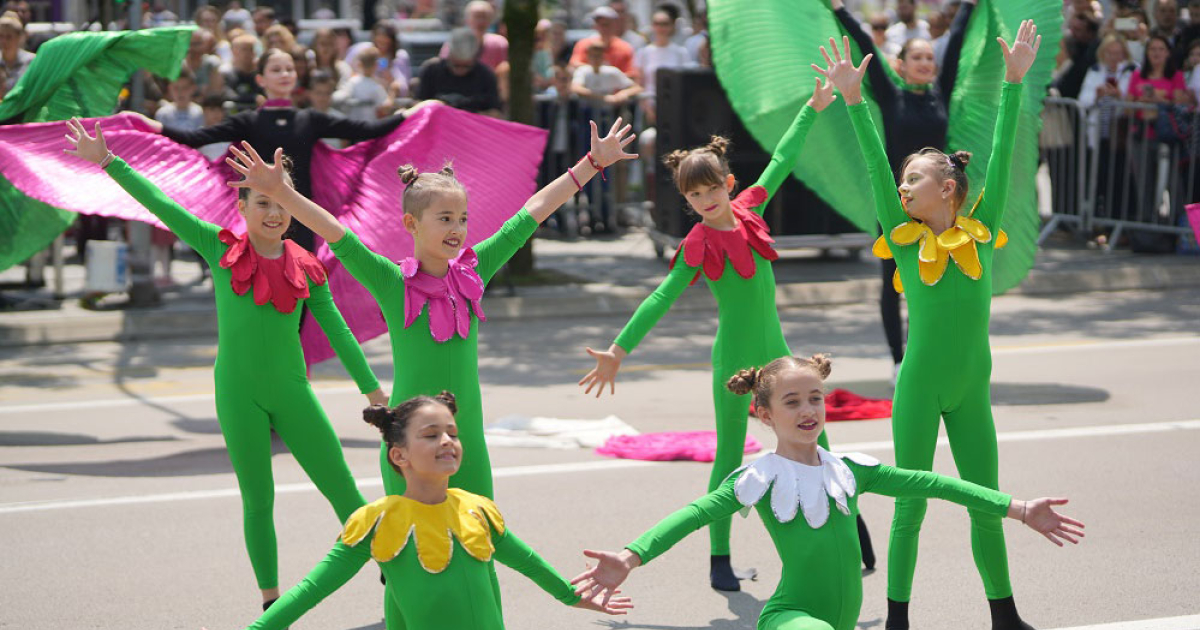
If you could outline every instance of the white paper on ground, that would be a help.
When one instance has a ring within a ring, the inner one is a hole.
[[[501,418],[485,427],[486,439],[489,447],[500,446],[565,449],[594,448],[601,446],[613,435],[639,435],[638,431],[617,417],[611,415],[599,420],[567,419],[510,415]]]

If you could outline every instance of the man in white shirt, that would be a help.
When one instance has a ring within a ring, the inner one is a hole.
[[[911,39],[918,38],[930,40],[929,26],[927,22],[917,18],[915,0],[897,0],[897,22],[887,29],[887,41],[898,50],[903,47],[904,43]]]

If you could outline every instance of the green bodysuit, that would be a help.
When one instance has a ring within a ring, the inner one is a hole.
[[[298,332],[301,305],[307,305],[363,394],[380,388],[361,349],[332,300],[324,272],[317,259],[287,240],[283,256],[273,261],[256,255],[245,236],[237,237],[215,225],[196,218],[117,157],[106,169],[116,182],[206,260],[212,272],[218,319],[218,350],[214,371],[217,416],[242,496],[246,548],[261,590],[278,587],[277,553],[273,514],[274,486],[271,465],[271,429],[278,433],[315,485],[330,502],[340,522],[365,503],[347,465],[337,437],[308,380]]]
[[[394,606],[408,630],[438,630],[449,629],[504,630],[500,601],[494,593],[489,562],[493,558],[527,576],[550,595],[570,606],[580,601],[571,585],[527,545],[506,528],[498,509],[489,499],[451,487],[445,502],[429,506],[401,496],[389,496],[361,508],[347,522],[340,541],[307,577],[281,597],[250,629],[275,630],[286,627],[353,577],[370,558],[377,560],[389,583],[402,586],[388,590],[389,606]]]
[[[993,489],[998,488],[998,452],[989,391],[991,364],[989,329],[993,252],[1000,238],[999,227],[1007,203],[1013,143],[1021,103],[1022,84],[1004,84],[985,184],[973,211],[959,215],[956,225],[939,236],[904,212],[883,146],[865,103],[849,106],[852,123],[866,159],[879,220],[896,263],[909,306],[909,346],[899,372],[893,408],[893,432],[897,467],[928,471],[932,466],[941,417],[945,419],[946,432],[959,474],[965,480]],[[909,601],[917,553],[919,529],[927,507],[924,498],[897,499],[889,547],[888,598],[902,602]],[[1012,595],[1001,519],[983,511],[970,511],[973,555],[989,600]]]
[[[765,605],[757,624],[758,630],[854,630],[862,601],[861,555],[856,524],[858,496],[865,491],[896,497],[942,498],[997,518],[1005,514],[1012,497],[971,483],[927,472],[913,471],[881,465],[873,458],[859,454],[837,455],[820,448],[821,466],[807,466],[771,453],[730,476],[714,491],[670,515],[628,546],[645,565],[695,530],[754,505],[782,560],[782,573],[777,589]]]
[[[697,223],[682,242],[666,279],[640,306],[614,342],[630,354],[689,285],[703,275],[718,305],[718,324],[712,351],[712,382],[718,442],[708,487],[711,492],[742,462],[751,397],[733,394],[724,387],[729,378],[741,369],[763,366],[776,358],[792,355],[781,328],[776,302],[776,283],[770,262],[778,257],[761,216],[774,193],[791,171],[818,112],[806,105],[794,120],[758,181],[732,201],[738,229],[722,232]],[[710,545],[712,555],[729,555],[730,519],[720,519],[710,526]],[[727,260],[735,269],[726,269]],[[821,443],[828,446],[823,433]]]

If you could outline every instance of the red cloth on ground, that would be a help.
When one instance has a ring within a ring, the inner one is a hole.
[[[665,432],[626,436],[614,436],[608,439],[604,445],[596,449],[597,454],[620,458],[653,461],[664,461],[685,460],[703,462],[710,462],[714,460],[717,442],[715,431],[694,431],[692,432]],[[748,454],[760,451],[763,447],[753,436],[747,435],[744,452]]]

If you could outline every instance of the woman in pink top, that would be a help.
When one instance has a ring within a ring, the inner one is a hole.
[[[1192,104],[1192,99],[1186,88],[1184,74],[1176,66],[1171,56],[1169,43],[1165,37],[1157,34],[1151,36],[1147,41],[1144,61],[1140,69],[1134,72],[1130,82],[1128,96],[1131,101],[1160,104]]]

